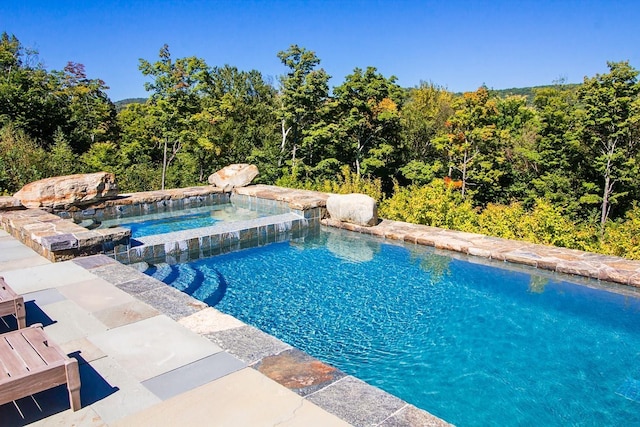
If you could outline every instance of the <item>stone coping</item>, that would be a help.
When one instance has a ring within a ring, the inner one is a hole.
[[[115,259],[126,264],[142,262],[167,262],[172,263],[189,261],[216,255],[238,249],[265,245],[270,243],[288,240],[303,235],[309,226],[309,221],[300,215],[293,213],[267,216],[249,220],[236,221],[218,224],[211,226],[137,238],[131,240],[132,244],[128,251],[116,251]],[[319,226],[319,222],[314,222],[315,226]]]
[[[155,202],[165,200],[170,200],[183,199],[191,197],[204,196],[211,194],[222,194],[223,190],[213,186],[196,186],[173,189],[159,190],[131,193],[126,193],[120,194],[115,198],[101,201],[97,204],[78,208],[79,209],[86,209],[90,207],[106,207]]]
[[[326,207],[326,201],[331,194],[328,193],[306,190],[286,188],[282,187],[261,184],[255,185],[233,189],[236,194],[251,196],[258,198],[280,201],[288,203],[291,209],[300,210],[304,210],[321,207]]]
[[[382,220],[377,226],[367,227],[345,223],[330,219],[324,219],[320,222],[327,226],[368,234],[388,239],[398,240],[437,248],[473,256],[525,265],[554,272],[574,275],[636,287],[640,289],[640,261],[564,248],[505,239],[478,234],[437,228],[428,226],[388,220]]]
[[[0,212],[0,223],[4,229],[16,238],[39,254],[50,260],[55,262],[73,258],[77,256],[98,254],[109,250],[113,251],[114,247],[128,244],[131,232],[127,229],[117,227],[106,229],[89,230],[76,224],[71,221],[62,219],[58,216],[39,209],[24,209]]]

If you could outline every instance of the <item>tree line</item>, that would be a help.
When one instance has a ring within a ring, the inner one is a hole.
[[[140,70],[147,80],[148,99],[116,107],[107,95],[105,81],[88,77],[83,65],[71,62],[61,71],[46,70],[35,51],[25,48],[15,36],[3,32],[0,43],[0,193],[14,193],[25,183],[48,176],[103,170],[115,173],[122,191],[140,191],[205,183],[209,174],[231,163],[254,163],[260,168],[259,182],[336,192],[364,191],[379,200],[383,217],[638,258],[640,253],[636,236],[640,230],[640,211],[636,205],[640,189],[638,173],[640,122],[639,72],[627,62],[610,62],[606,73],[585,78],[581,84],[554,84],[518,94],[495,91],[483,86],[472,92],[457,94],[428,81],[410,89],[399,86],[395,77],[382,75],[375,67],[356,68],[337,86],[329,87],[330,76],[315,53],[295,44],[277,54],[286,71],[273,82],[256,70],[243,71],[229,65],[209,66],[201,57],[172,58],[168,45],[162,47],[156,60],[140,60]]]

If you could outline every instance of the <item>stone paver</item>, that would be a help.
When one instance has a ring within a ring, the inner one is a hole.
[[[299,350],[293,348],[275,355],[265,357],[253,366],[257,370],[282,385],[302,396],[305,396],[328,386],[346,375],[343,372],[314,358]]]
[[[314,427],[327,426],[348,426],[345,422],[319,408],[252,369],[246,368],[239,371],[177,396],[115,423],[114,426],[132,426],[144,425],[160,427],[182,425],[186,426],[209,425],[236,427],[237,426],[272,426],[276,425]]]
[[[101,418],[104,422],[110,425],[117,420],[145,409],[161,401],[158,397],[141,384],[138,378],[129,370],[110,357],[105,357],[92,362],[90,366],[99,375],[83,375],[83,371],[81,366],[81,396],[83,405],[90,404],[92,408]]]
[[[72,301],[65,300],[41,307],[43,312],[54,322],[46,326],[46,333],[51,339],[60,344],[86,337],[92,334],[99,333],[107,330],[107,327],[88,312],[84,310]],[[26,308],[28,313],[29,307]]]
[[[43,265],[16,270],[2,272],[2,274],[15,291],[22,294],[71,284],[93,279],[96,277],[83,268],[69,261],[59,263],[50,263]]]
[[[291,346],[260,330],[250,326],[237,327],[207,334],[206,337],[220,345],[224,349],[249,365],[260,361],[262,358],[276,354],[291,348]]]
[[[401,400],[379,389],[372,387],[360,380],[350,376],[343,378],[329,386],[309,396],[309,400],[317,405],[356,426],[366,426],[379,425],[407,404]]]
[[[94,312],[93,315],[106,326],[111,329],[159,315],[161,313],[147,304],[137,300],[134,300],[120,305],[110,307]]]
[[[59,292],[89,312],[95,312],[134,301],[132,296],[100,278],[94,278],[90,280],[75,283],[65,286],[58,287]]]
[[[246,365],[236,358],[225,352],[219,352],[212,355],[175,369],[142,382],[142,384],[160,398],[164,400],[205,384],[244,368]]]
[[[161,315],[100,333],[90,335],[88,339],[134,375],[138,380],[143,381],[193,362],[221,351],[220,347],[201,337],[192,333],[165,316]]]
[[[411,427],[415,426],[428,427],[441,427],[450,426],[452,425],[434,416],[411,405],[408,405],[392,416],[384,421],[379,427]]]
[[[212,307],[208,307],[191,315],[178,320],[179,323],[194,332],[203,335],[209,334],[215,332],[246,326],[244,323],[232,316],[230,316],[219,311]]]
[[[135,295],[137,298],[162,312],[174,320],[178,320],[182,318],[193,314],[207,307],[207,305],[181,292],[174,288],[165,285]]]
[[[132,268],[123,268],[122,264],[118,263],[109,263],[90,269],[91,273],[113,284],[118,285],[134,280],[149,277]]]

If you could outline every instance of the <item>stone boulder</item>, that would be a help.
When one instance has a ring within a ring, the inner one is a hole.
[[[48,178],[27,184],[14,195],[26,208],[36,208],[65,209],[73,206],[81,206],[116,197],[119,193],[114,173],[100,172],[97,173],[72,175]]]
[[[377,209],[377,204],[375,200],[369,196],[362,194],[353,194],[341,195],[336,194],[329,196],[326,202],[326,207],[330,218],[344,222],[352,223],[363,226],[372,226],[378,224]]]
[[[229,192],[234,188],[243,187],[251,183],[253,179],[257,176],[259,172],[257,166],[248,164],[231,164],[209,176],[208,181],[211,184],[223,189],[224,192]]]

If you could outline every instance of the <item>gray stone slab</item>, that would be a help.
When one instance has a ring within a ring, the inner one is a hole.
[[[89,336],[106,330],[106,326],[89,313],[78,306],[75,302],[68,300],[59,301],[42,307],[42,311],[55,322],[45,327],[45,331],[52,340],[59,344]]]
[[[47,236],[43,236],[41,239],[41,245],[46,249],[53,251],[58,251],[65,250],[74,249],[78,247],[78,241],[73,234],[69,233],[62,234]]]
[[[31,292],[23,295],[25,302],[33,301],[39,306],[43,306],[54,303],[62,301],[67,298],[59,292],[58,289],[52,288],[39,291]]]
[[[433,427],[441,427],[452,426],[452,425],[437,417],[412,405],[408,405],[383,422],[379,427],[412,427],[416,426]]]
[[[94,316],[110,329],[136,322],[142,320],[159,315],[160,312],[147,304],[137,300],[136,300],[119,305],[110,307],[93,313]]]
[[[105,357],[89,363],[91,367],[98,373],[100,377],[83,375],[84,368],[81,372],[81,394],[85,393],[82,400],[91,402],[91,407],[102,419],[105,423],[110,424],[122,418],[142,410],[160,402],[159,398],[140,384],[139,380],[129,371],[110,357]]]
[[[77,359],[80,365],[81,364],[89,363],[107,356],[102,350],[97,347],[85,337],[60,344],[60,348],[68,355]]]
[[[18,259],[8,261],[0,262],[0,275],[4,275],[4,272],[22,269],[35,266],[53,264],[49,260],[39,255],[35,254],[27,257],[22,257]]]
[[[34,256],[38,255],[37,253],[17,240],[12,238],[0,240],[0,262],[5,262],[9,261],[18,260],[22,258]]]
[[[243,326],[241,327],[219,331],[204,335],[208,338],[219,345],[224,349],[249,365],[256,363],[265,357],[281,353],[281,352],[292,348],[291,346],[270,335],[250,326]]]
[[[379,425],[407,404],[398,398],[389,394],[354,377],[349,376],[341,379],[335,383],[307,397],[308,400],[322,408],[355,426],[366,426]]]
[[[167,317],[160,315],[134,323],[89,336],[88,339],[115,360],[138,379],[143,381],[193,362],[221,351],[219,346],[177,324]]]
[[[184,317],[189,316],[207,307],[207,305],[167,285],[164,285],[151,290],[137,294],[135,297],[150,305],[174,320],[179,320]]]
[[[72,284],[58,288],[59,292],[67,297],[67,299],[74,301],[81,307],[91,313],[120,305],[134,301],[134,298],[129,294],[98,277],[95,277],[91,280],[85,281]]]
[[[114,263],[91,269],[91,273],[115,285],[119,285],[126,282],[146,277],[143,273],[119,263]]]
[[[16,292],[22,294],[79,282],[96,278],[91,273],[70,261],[56,263],[51,263],[39,266],[3,272],[3,276]]]
[[[200,386],[246,367],[243,362],[225,352],[220,352],[204,358],[171,371],[142,382],[142,384],[162,400],[164,400],[193,389]]]

